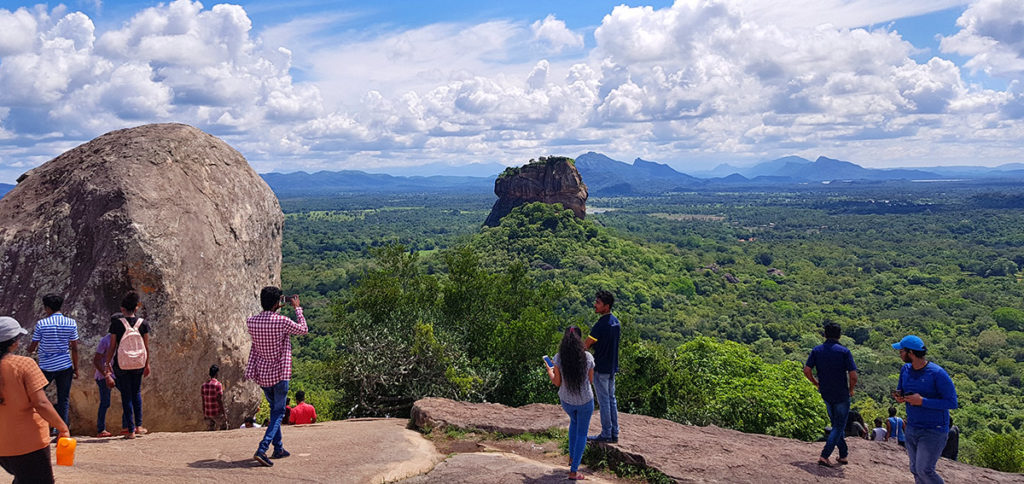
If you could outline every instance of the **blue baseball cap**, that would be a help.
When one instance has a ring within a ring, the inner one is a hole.
[[[925,346],[923,340],[917,336],[913,335],[907,335],[897,343],[892,344],[893,349],[903,349],[921,351],[925,351]]]

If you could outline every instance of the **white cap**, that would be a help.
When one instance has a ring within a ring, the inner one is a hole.
[[[7,341],[21,335],[27,334],[27,330],[22,327],[18,321],[11,317],[7,316],[2,316],[0,319],[0,342]]]

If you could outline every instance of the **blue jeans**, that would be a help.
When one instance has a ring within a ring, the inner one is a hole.
[[[100,398],[97,417],[97,433],[102,433],[105,429],[106,414],[110,406],[110,389],[107,385],[105,379],[97,379],[95,380],[99,390],[99,396]]]
[[[56,380],[57,400],[55,408],[63,421],[70,426],[69,417],[69,397],[74,371],[73,367],[68,367],[67,369],[55,371],[43,371],[48,383]]]
[[[116,386],[120,392],[123,412],[122,415],[122,426],[130,432],[134,432],[136,428],[142,426],[142,405],[141,390],[142,374],[143,370],[138,370],[118,371],[115,376],[116,382]]]
[[[916,428],[908,424],[906,429],[905,438],[906,449],[909,457],[910,469],[915,479],[915,484],[943,484],[943,480],[934,469],[945,445],[949,433],[941,429],[925,428]]]
[[[561,405],[570,418],[569,433],[568,439],[569,443],[570,469],[571,472],[576,472],[582,459],[587,441],[587,434],[594,408],[594,401],[592,400],[587,403],[582,405],[572,405],[562,402]]]
[[[602,428],[600,437],[605,438],[618,438],[619,432],[617,413],[617,401],[615,395],[615,373],[599,373],[595,372],[593,383],[596,395],[596,399],[599,406],[599,412]]]
[[[283,449],[282,445],[281,424],[284,415],[289,385],[289,380],[283,380],[270,387],[261,387],[269,404],[270,410],[269,422],[266,428],[265,434],[258,448],[258,453],[266,453],[272,443],[276,451]]]
[[[834,448],[838,447],[840,460],[848,457],[848,449],[845,439],[845,429],[850,409],[850,402],[848,399],[842,402],[834,403],[825,402],[826,407],[830,421],[831,430],[821,454],[821,458],[829,458],[833,452]]]

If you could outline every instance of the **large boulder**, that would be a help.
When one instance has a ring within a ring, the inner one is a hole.
[[[211,364],[220,364],[228,416],[233,423],[256,411],[262,394],[254,383],[241,381],[250,345],[244,318],[260,311],[258,296],[261,287],[280,284],[283,215],[276,197],[240,154],[222,141],[195,128],[180,124],[155,124],[111,132],[75,148],[24,174],[0,203],[0,314],[15,316],[29,331],[43,314],[41,297],[49,292],[65,296],[64,314],[79,321],[79,379],[74,382],[71,395],[72,431],[94,433],[98,394],[92,371],[92,359],[99,340],[108,332],[110,315],[118,310],[122,296],[132,289],[141,294],[141,316],[151,323],[150,343],[152,374],[143,380],[144,427],[162,431],[198,430],[202,425],[202,409],[199,391]],[[115,390],[107,427],[115,431],[120,428],[121,407]]]
[[[565,208],[573,210],[574,214],[581,219],[585,218],[586,212],[585,204],[588,196],[588,191],[572,159],[564,157],[542,157],[521,167],[509,167],[495,181],[495,194],[499,197],[484,224],[491,227],[499,225],[501,219],[516,207],[533,202],[540,202],[552,204],[559,203]]]

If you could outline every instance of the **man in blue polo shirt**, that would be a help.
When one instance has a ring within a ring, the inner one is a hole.
[[[619,372],[618,361],[621,330],[619,321],[611,312],[615,297],[608,291],[601,290],[596,293],[594,305],[596,313],[602,315],[592,328],[585,342],[585,349],[594,348],[595,369],[593,383],[599,408],[602,430],[600,435],[588,437],[588,440],[603,442],[617,443],[619,432],[617,416],[617,402],[615,396],[615,373]]]
[[[56,409],[64,422],[69,425],[69,396],[72,380],[78,378],[78,353],[77,342],[79,338],[77,322],[61,314],[63,298],[54,294],[47,294],[42,299],[46,317],[36,322],[28,352],[32,353],[38,350],[38,363],[48,382],[56,381],[58,399]]]
[[[803,371],[808,380],[817,387],[825,403],[831,426],[831,430],[818,461],[819,465],[829,467],[833,465],[829,459],[834,449],[838,446],[839,454],[837,464],[847,464],[848,448],[845,439],[845,430],[850,408],[850,401],[858,378],[857,369],[850,351],[839,343],[841,328],[837,323],[828,323],[823,326],[826,340],[822,345],[817,346],[811,351]],[[817,380],[811,371],[817,368]]]
[[[936,472],[935,467],[946,443],[949,429],[949,410],[959,406],[955,387],[949,375],[942,367],[925,359],[927,351],[922,339],[914,335],[909,335],[891,346],[900,351],[900,357],[905,363],[901,369],[896,392],[892,395],[898,402],[906,404],[906,448],[909,458],[910,469],[917,484],[940,484],[944,482]]]

